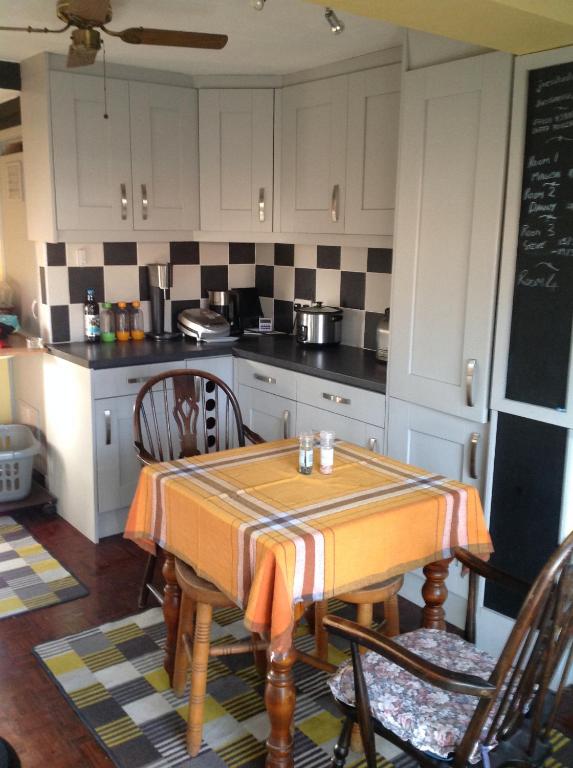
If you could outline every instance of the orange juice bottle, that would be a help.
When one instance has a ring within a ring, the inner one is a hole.
[[[116,318],[116,335],[117,341],[123,342],[128,341],[130,337],[129,324],[129,317],[125,302],[118,302],[118,308]]]
[[[139,301],[133,301],[131,304],[132,310],[130,313],[130,324],[131,338],[136,341],[143,340],[145,336],[144,329],[144,320],[142,310],[141,310]]]

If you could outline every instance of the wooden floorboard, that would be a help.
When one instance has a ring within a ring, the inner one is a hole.
[[[12,515],[20,522],[69,570],[89,589],[89,595],[84,598],[0,621],[0,735],[15,747],[25,768],[98,768],[112,764],[34,657],[31,650],[38,644],[81,631],[137,612],[137,597],[146,559],[145,553],[132,543],[119,536],[104,539],[98,546],[92,543],[59,517],[48,518],[38,511],[27,511]],[[400,603],[401,630],[406,631],[420,626],[420,609],[405,600]],[[573,696],[566,696],[559,724],[569,732],[573,732]]]

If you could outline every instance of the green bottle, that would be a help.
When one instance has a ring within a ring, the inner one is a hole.
[[[105,301],[102,305],[102,311],[100,317],[100,323],[101,333],[100,337],[102,342],[116,342],[115,323],[115,319],[111,303]]]

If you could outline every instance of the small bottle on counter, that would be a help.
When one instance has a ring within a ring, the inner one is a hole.
[[[88,288],[86,291],[86,299],[84,303],[84,328],[85,340],[90,343],[99,342],[100,338],[100,321],[99,306],[95,299],[95,288]]]
[[[139,301],[131,301],[130,324],[130,328],[131,338],[136,341],[143,340],[145,336],[144,327],[144,320],[142,310],[141,310]]]
[[[320,472],[323,474],[331,474],[333,470],[334,458],[334,448],[335,432],[324,430],[320,432]]]
[[[299,454],[298,471],[302,474],[308,475],[312,473],[314,453],[314,434],[312,433],[304,432],[299,435]]]
[[[128,341],[130,337],[129,324],[129,317],[125,302],[118,302],[116,316],[116,334],[117,340],[121,342]]]
[[[100,337],[102,342],[116,342],[115,325],[115,319],[111,303],[105,302],[101,304],[102,310],[100,316],[100,328],[101,332]]]

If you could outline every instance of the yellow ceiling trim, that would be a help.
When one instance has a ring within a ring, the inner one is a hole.
[[[338,10],[387,21],[397,25],[447,37],[453,39],[519,55],[573,44],[573,0],[329,0],[329,4]],[[324,6],[326,0],[306,0]]]

